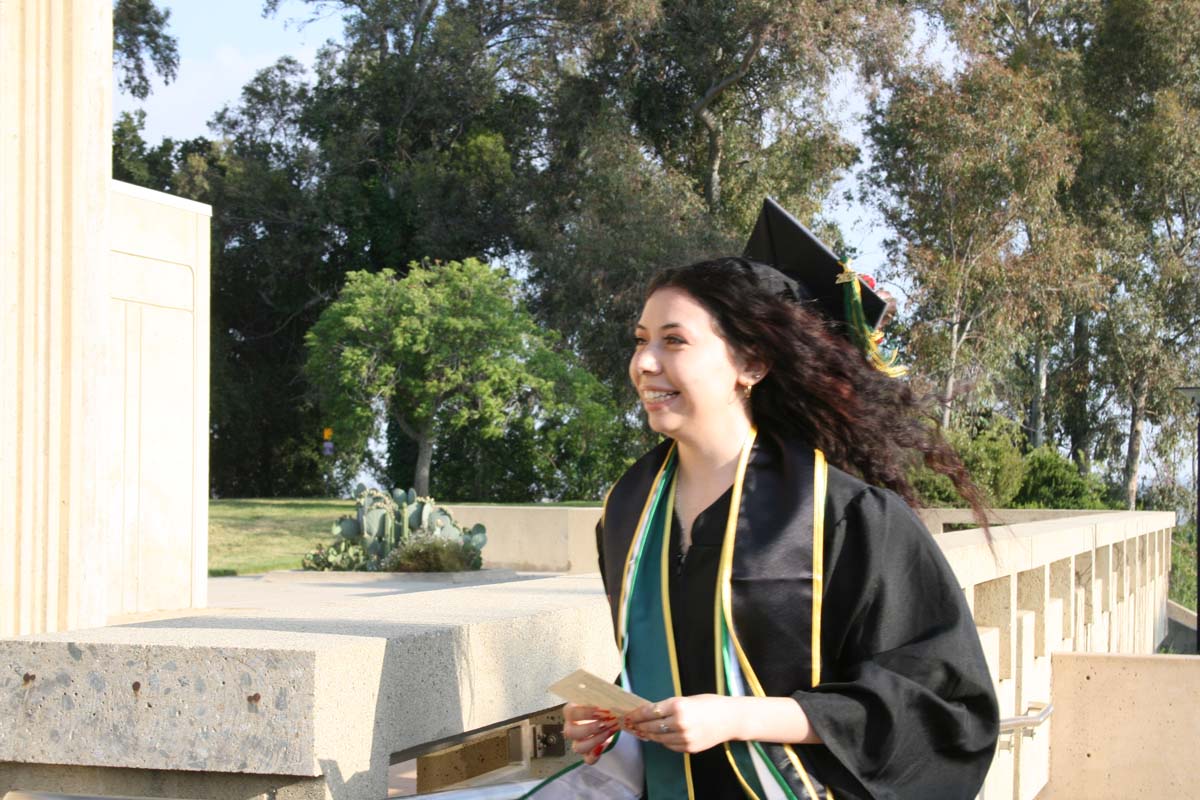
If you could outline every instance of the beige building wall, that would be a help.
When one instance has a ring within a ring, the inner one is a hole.
[[[148,611],[205,606],[207,582],[207,521],[209,346],[209,206],[123,183],[112,181],[109,327],[115,405],[103,432],[110,473],[112,522],[107,537],[107,609],[109,617]]]
[[[111,150],[111,3],[87,0],[0,0],[0,68],[5,86],[0,95],[0,361],[0,420],[4,439],[0,453],[0,636],[102,624],[106,621],[103,570],[107,514],[101,480],[103,454],[96,432],[111,423],[102,380],[106,351],[109,193]]]
[[[0,0],[0,60],[5,86],[0,99],[0,426],[0,637],[104,625],[114,615],[205,604],[207,524],[208,328],[208,207],[111,181],[111,3],[94,0]]]

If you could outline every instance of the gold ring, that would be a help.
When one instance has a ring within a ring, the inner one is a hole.
[[[653,710],[656,715],[660,719],[666,716],[662,710],[660,706],[655,706]]]

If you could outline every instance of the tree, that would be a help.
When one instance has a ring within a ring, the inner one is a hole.
[[[516,421],[529,413],[529,402],[553,401],[553,382],[535,367],[547,360],[551,342],[518,301],[516,285],[500,271],[473,259],[443,264],[412,265],[403,279],[391,270],[350,273],[337,299],[325,310],[306,338],[309,354],[305,369],[322,405],[347,440],[360,448],[377,433],[382,416],[417,444],[418,454],[414,483],[418,494],[429,493],[431,466],[438,441],[468,426],[476,426],[484,438],[499,441]]]
[[[542,84],[547,117],[542,142],[545,167],[533,175],[526,237],[538,316],[562,332],[594,372],[613,385],[626,385],[629,329],[640,307],[647,279],[659,269],[741,249],[766,194],[830,238],[841,238],[821,219],[820,210],[839,175],[856,159],[856,151],[832,123],[824,97],[834,73],[860,59],[875,68],[899,51],[909,23],[897,4],[872,2],[826,3],[767,0],[708,0],[660,3],[661,13],[638,17],[639,24],[599,29],[576,59],[555,59]]]
[[[552,165],[539,179],[544,188],[530,218],[530,282],[537,290],[534,307],[548,326],[565,333],[568,346],[580,354],[588,368],[619,392],[629,386],[628,361],[631,351],[632,331],[649,277],[664,267],[680,265],[704,256],[737,250],[741,245],[734,236],[727,236],[706,212],[702,200],[689,186],[687,179],[645,158],[638,142],[618,114],[597,113],[591,126],[572,135],[574,156]],[[624,392],[625,400],[632,400],[632,392]]]
[[[868,131],[877,154],[871,177],[875,200],[898,235],[891,248],[913,281],[915,309],[910,340],[923,368],[939,381],[943,406],[942,427],[949,427],[957,388],[970,369],[993,369],[1007,358],[1028,324],[1036,295],[1060,290],[1069,280],[1050,269],[1032,248],[1048,238],[1049,232],[1023,223],[1037,217],[1036,208],[1051,204],[1061,181],[1070,175],[1072,156],[1069,138],[1047,122],[1046,105],[1050,99],[1045,82],[1026,70],[1012,70],[991,57],[973,57],[961,73],[948,79],[935,67],[918,65],[889,79],[886,94],[874,103]]]
[[[1195,66],[1195,54],[1200,51],[1200,3],[1193,1],[1164,4],[1140,0],[1113,0],[1106,8],[1085,54],[1088,126],[1078,184],[1083,206],[1105,233],[1105,245],[1110,255],[1105,267],[1112,280],[1105,313],[1096,323],[1096,344],[1105,382],[1113,388],[1129,417],[1121,481],[1127,507],[1134,508],[1145,426],[1176,405],[1170,393],[1197,357],[1196,325],[1200,322],[1200,284],[1194,278],[1200,263],[1200,75]]]
[[[739,230],[748,229],[765,193],[771,193],[806,219],[817,196],[812,190],[849,163],[852,153],[829,123],[822,100],[834,71],[852,65],[857,55],[875,66],[897,51],[909,26],[898,4],[856,0],[831,4],[808,0],[705,0],[701,2],[662,2],[662,11],[641,33],[609,39],[585,68],[605,94],[619,99],[631,122],[664,167],[688,176],[703,196],[708,212],[733,224]]]
[[[120,87],[138,99],[145,99],[151,92],[148,67],[152,67],[167,84],[176,77],[179,61],[177,38],[167,33],[171,11],[158,8],[152,0],[113,0],[113,49],[114,63],[120,75]]]

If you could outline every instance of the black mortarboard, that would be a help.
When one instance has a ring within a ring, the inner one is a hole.
[[[796,300],[815,302],[820,310],[837,323],[842,331],[875,367],[894,377],[904,374],[904,368],[895,365],[895,354],[879,350],[884,335],[877,328],[888,306],[883,299],[801,223],[772,199],[767,197],[744,252],[746,258],[773,268],[758,274],[766,287],[777,294],[794,295]]]
[[[840,323],[848,323],[844,286],[845,278],[840,283],[838,277],[845,274],[845,267],[835,254],[802,224],[770,197],[764,200],[763,207],[744,251],[744,257],[774,267],[799,285],[800,300],[815,300],[825,314]],[[886,309],[886,303],[867,285],[859,280],[864,321],[873,330],[879,323]]]

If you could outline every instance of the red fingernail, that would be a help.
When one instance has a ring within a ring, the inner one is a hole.
[[[602,754],[604,746],[603,744],[599,744],[592,750],[591,755],[593,758],[597,758]]]

